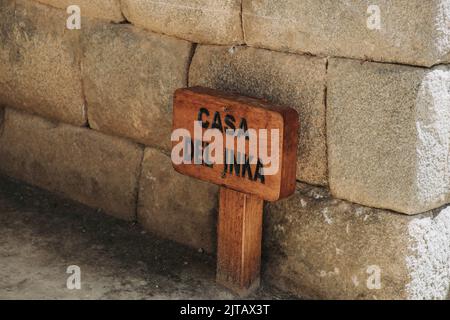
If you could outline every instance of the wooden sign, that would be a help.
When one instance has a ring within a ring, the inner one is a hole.
[[[172,159],[175,170],[182,174],[223,186],[220,191],[218,228],[217,273],[217,281],[241,295],[245,295],[259,286],[261,251],[263,200],[275,201],[290,195],[295,191],[298,132],[298,114],[294,109],[274,106],[264,101],[230,94],[207,88],[193,87],[175,91],[173,110]]]
[[[266,102],[250,98],[233,95],[206,88],[195,87],[193,88],[177,90],[174,97],[173,120],[173,129],[186,129],[190,134],[192,141],[194,136],[194,122],[199,120],[202,124],[202,130],[216,129],[222,132],[224,141],[231,136],[226,134],[227,130],[241,130],[245,133],[249,130],[256,130],[257,140],[263,131],[267,130],[268,135],[278,130],[279,145],[276,151],[271,148],[271,139],[267,139],[267,154],[276,157],[277,164],[271,162],[272,166],[279,166],[275,174],[268,175],[264,173],[265,167],[258,155],[253,155],[252,160],[248,154],[239,153],[236,146],[238,142],[234,143],[234,152],[231,152],[224,142],[223,156],[224,160],[232,159],[234,163],[216,163],[209,165],[204,161],[200,164],[175,164],[173,168],[180,173],[227,187],[234,190],[255,195],[267,201],[275,201],[288,196],[294,192],[296,180],[296,158],[298,130],[298,115],[294,109],[282,107],[275,107]],[[248,142],[245,150],[248,152],[250,136],[246,136],[244,141]],[[203,146],[207,145],[208,141],[195,140]],[[174,142],[174,146],[183,143],[178,140]],[[191,150],[195,149],[195,141]],[[262,141],[258,140],[259,147]]]

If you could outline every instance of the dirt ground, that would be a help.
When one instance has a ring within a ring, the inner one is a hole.
[[[215,284],[215,258],[211,256],[153,236],[133,223],[121,221],[89,208],[38,189],[0,176],[0,299],[233,299],[237,297]],[[66,285],[69,276],[66,272],[69,265],[78,265],[81,271],[81,289],[69,290]],[[285,299],[290,297],[264,286],[249,299]]]

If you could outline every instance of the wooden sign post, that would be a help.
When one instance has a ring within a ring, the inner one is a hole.
[[[225,93],[207,88],[195,87],[175,91],[173,111],[172,160],[175,170],[182,174],[220,185],[217,262],[217,282],[241,295],[245,295],[258,287],[260,278],[263,201],[276,201],[290,195],[295,191],[296,179],[296,155],[298,139],[298,114],[294,109],[274,106],[264,101]]]

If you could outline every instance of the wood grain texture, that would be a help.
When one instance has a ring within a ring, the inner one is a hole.
[[[280,133],[279,156],[279,169],[276,175],[266,175],[264,183],[233,174],[224,174],[224,164],[215,164],[213,168],[198,164],[186,164],[174,165],[175,170],[180,173],[249,194],[253,194],[267,201],[275,201],[289,196],[295,191],[296,177],[296,165],[299,123],[297,113],[293,108],[275,106],[265,101],[241,96],[201,87],[178,89],[174,95],[173,118],[173,129],[187,129],[193,138],[194,134],[194,121],[198,121],[198,116],[200,108],[206,108],[210,113],[208,121],[213,123],[213,115],[217,112],[222,120],[228,115],[232,115],[236,120],[236,126],[240,119],[245,119],[248,124],[248,128],[257,130],[266,129],[270,133],[272,129],[278,129]],[[251,165],[251,173],[257,172],[256,165]],[[268,155],[272,153],[269,137],[268,145],[269,149]],[[173,142],[174,147],[180,142]]]
[[[217,282],[226,287],[241,295],[245,295],[259,286],[261,259],[261,248],[262,230],[263,200],[255,196],[245,194],[223,187],[220,189],[220,203],[218,227],[217,273]]]

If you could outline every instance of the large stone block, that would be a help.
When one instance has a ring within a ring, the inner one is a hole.
[[[120,22],[124,20],[121,10],[120,5],[120,0],[54,0],[34,0],[58,8],[62,9],[65,11],[69,6],[74,5],[78,5],[81,10],[81,17],[87,17],[104,19],[109,21],[116,22]],[[67,13],[67,18],[69,15]]]
[[[14,20],[15,12],[14,14],[15,2],[12,0],[2,0],[0,3],[0,105],[11,105],[13,98],[13,87],[14,89],[13,78],[14,45],[13,36]]]
[[[243,17],[246,42],[250,45],[284,51],[297,52],[306,52],[318,55],[336,56],[390,62],[429,66],[448,60],[450,27],[448,23],[450,16],[450,6],[448,0],[395,0],[288,0],[282,1],[260,0],[243,0]],[[379,29],[374,28],[374,23],[379,16],[381,24]]]
[[[329,64],[328,103],[327,121],[330,188],[334,196],[369,206],[390,209],[409,214],[415,214],[439,207],[450,201],[449,145],[450,137],[450,71],[447,67],[441,66],[430,69],[374,63],[362,63],[358,61],[339,59],[331,59]]]
[[[331,198],[326,190],[299,184],[296,194],[289,199],[268,205],[265,215],[264,272],[265,280],[280,288],[305,298],[340,299],[445,299],[449,291],[450,279],[450,207],[444,208],[416,216],[408,216],[362,206]]]
[[[235,92],[248,96],[265,99],[279,105],[283,105],[295,108],[299,112],[300,130],[297,167],[297,178],[308,183],[323,185],[327,184],[327,162],[325,116],[325,93],[326,59],[273,52],[266,50],[242,47],[229,48],[214,46],[199,46],[196,51],[190,70],[190,86],[199,85]]]
[[[169,157],[154,149],[147,148],[145,152],[140,183],[140,187],[138,211],[138,220],[145,228],[158,235],[196,248],[203,248],[209,252],[216,252],[216,226],[218,198],[218,187],[214,185],[187,177],[177,173],[173,168]]]
[[[66,30],[66,16],[65,12],[31,1],[17,0],[16,9],[16,21],[14,34],[15,50],[13,65],[14,71],[14,107],[38,114],[42,116],[76,125],[84,125],[86,121],[84,102],[81,83],[79,36],[78,30]]]
[[[88,29],[84,29],[82,40],[84,51],[84,58],[82,63],[84,91],[86,95],[89,122],[92,128],[105,132],[131,138],[146,145],[169,149],[170,145],[172,101],[173,94],[176,89],[187,85],[187,75],[191,52],[191,44],[185,41],[143,31],[130,25],[118,25],[98,23],[92,23]]]
[[[5,108],[1,107],[0,108],[0,136],[2,135],[4,126],[4,120],[5,112]]]
[[[123,12],[127,19],[134,24],[158,33],[167,34],[198,43],[221,44],[241,44],[243,41],[243,36],[241,24],[241,0],[227,0],[223,1],[211,0],[174,0],[158,1],[136,0],[122,0]]]
[[[93,207],[101,208],[114,215],[124,219],[131,220],[135,218],[137,194],[137,183],[143,151],[137,145],[122,139],[107,136],[89,129],[62,124],[53,123],[38,117],[10,109],[6,109],[3,132],[0,138],[0,170],[5,174],[60,194]]]

